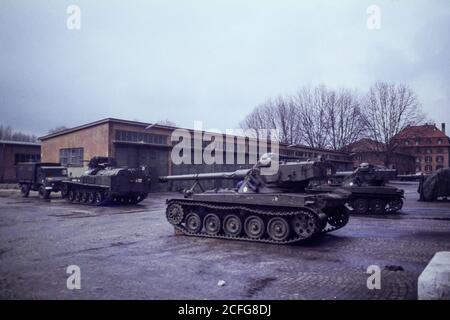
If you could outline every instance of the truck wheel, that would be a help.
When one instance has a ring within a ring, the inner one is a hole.
[[[47,190],[46,191],[45,186],[41,186],[39,189],[39,196],[43,199],[49,199],[51,190]]]
[[[22,197],[28,197],[30,192],[30,185],[26,184],[22,184],[20,187],[20,189]]]

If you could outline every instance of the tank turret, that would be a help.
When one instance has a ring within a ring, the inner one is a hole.
[[[281,162],[273,163],[277,157],[272,154],[267,154],[252,168],[230,172],[208,173],[159,177],[161,182],[180,180],[194,180],[193,186],[185,192],[185,199],[167,199],[166,217],[178,232],[188,235],[286,244],[302,241],[322,233],[332,231],[342,227],[349,221],[345,205],[349,193],[342,190],[318,194],[308,194],[305,189],[311,184],[319,184],[333,174],[333,167],[325,161]],[[239,181],[235,189],[217,189],[205,191],[200,182],[209,179],[231,179]],[[202,192],[196,193],[197,187]]]

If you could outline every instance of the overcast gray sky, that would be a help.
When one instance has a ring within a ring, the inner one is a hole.
[[[255,106],[271,96],[292,93],[301,86],[321,84],[354,88],[363,92],[375,81],[403,82],[415,89],[429,117],[439,123],[445,121],[450,124],[450,0],[329,1],[195,0],[134,1],[94,0],[83,1],[45,0],[0,0],[0,122],[30,133],[43,134],[50,128],[61,125],[73,126],[107,117],[113,117],[151,122],[167,118],[184,127],[192,127],[194,120],[203,120],[206,128],[234,128]],[[67,8],[72,3],[81,8],[81,30],[69,30],[66,26]],[[381,30],[369,30],[366,25],[368,5],[377,4],[381,10]]]

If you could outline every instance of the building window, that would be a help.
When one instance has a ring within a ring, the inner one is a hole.
[[[417,166],[416,168],[416,172],[421,172],[421,166]]]
[[[430,156],[426,156],[425,158],[425,162],[429,163],[432,162],[432,157]]]
[[[159,144],[163,145],[167,144],[167,137],[163,135],[159,135],[147,133],[135,132],[119,130],[116,130],[116,140],[118,141],[129,142],[144,143],[155,144]]]
[[[426,142],[428,144],[432,144],[432,140],[431,139],[427,139]]]
[[[39,162],[40,160],[40,155],[38,154],[15,154],[15,164],[17,164],[23,162]]]
[[[436,167],[436,171],[437,170],[443,169],[443,165],[437,165]]]
[[[417,157],[416,159],[416,163],[420,163],[421,161],[421,157]]]
[[[436,162],[439,163],[443,163],[444,161],[444,157],[442,156],[437,156],[436,158]]]
[[[430,165],[426,165],[425,167],[425,171],[428,172],[432,171],[432,166]]]
[[[416,139],[415,143],[416,145],[420,145],[420,139]]]
[[[83,148],[66,148],[64,149],[60,149],[60,161],[61,165],[66,166],[83,166],[83,162],[84,150]]]
[[[438,139],[437,143],[440,145],[444,142],[443,141],[442,139]]]
[[[406,147],[407,146],[409,145],[409,141],[407,139],[405,142]]]
[[[432,149],[426,149],[426,153],[429,154],[433,153],[432,152]]]
[[[436,151],[436,153],[443,153],[443,149],[441,148],[437,148]]]

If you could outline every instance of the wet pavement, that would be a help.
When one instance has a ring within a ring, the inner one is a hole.
[[[152,194],[141,205],[133,206],[100,208],[69,204],[55,195],[51,202],[42,202],[33,192],[28,199],[21,198],[17,191],[0,190],[0,298],[7,299],[248,299],[417,299],[417,278],[436,251],[450,251],[450,202],[430,203],[418,202],[417,184],[410,182],[395,184],[405,189],[407,198],[402,213],[390,216],[352,216],[347,226],[337,231],[299,245],[284,246],[234,241],[177,236],[165,219],[165,199],[179,194]],[[66,286],[67,275],[66,268],[70,265],[79,265],[81,272],[81,290],[69,290]],[[381,289],[368,290],[366,283],[369,275],[365,272],[371,264],[381,268]],[[225,286],[217,286],[219,280],[225,280]]]

